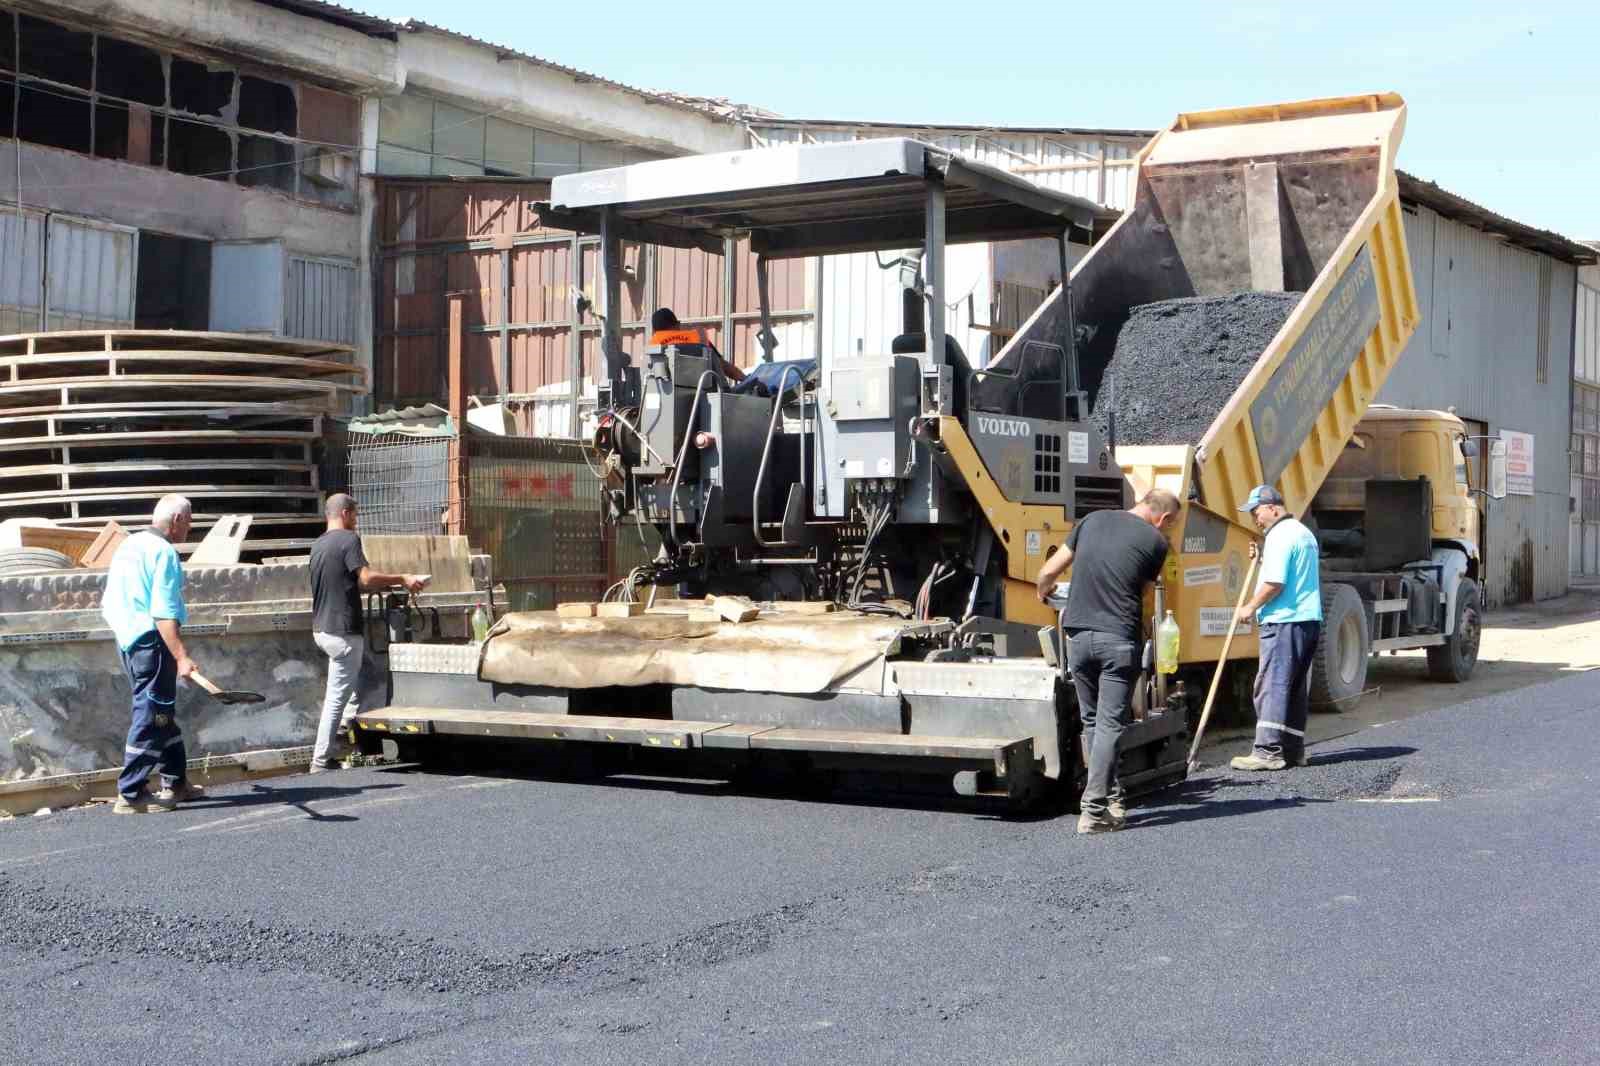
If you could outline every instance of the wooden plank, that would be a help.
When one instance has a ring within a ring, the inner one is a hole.
[[[155,350],[131,352],[80,352],[33,355],[0,356],[0,366],[10,366],[15,370],[30,366],[65,366],[80,365],[103,366],[104,370],[92,376],[119,376],[120,368],[141,364],[157,366],[246,366],[279,367],[307,376],[349,376],[365,380],[366,370],[358,365],[294,355],[239,352],[208,351]]]
[[[109,521],[100,531],[91,545],[86,551],[80,561],[81,566],[93,569],[100,569],[108,567],[115,552],[128,535],[121,525],[114,521]]]
[[[644,612],[644,605],[636,602],[606,602],[595,605],[595,616],[599,618],[629,618],[641,616]]]
[[[0,493],[0,506],[30,503],[107,500],[156,497],[171,494],[205,497],[317,498],[318,490],[303,486],[264,485],[172,484],[167,485],[135,486],[131,485],[28,492]]]
[[[589,602],[569,602],[567,603],[558,603],[557,608],[558,617],[567,618],[589,618],[594,617],[596,604]]]
[[[744,597],[732,596],[716,596],[712,605],[719,616],[727,622],[742,623],[752,621],[760,615],[760,610]]]
[[[239,388],[270,388],[287,392],[304,391],[332,395],[341,393],[366,394],[366,386],[318,379],[301,379],[252,375],[201,374],[142,374],[111,377],[82,377],[31,379],[0,384],[0,395],[15,395],[44,391],[56,391],[64,387],[81,392],[136,388],[159,389],[181,387],[189,390],[196,387],[211,386],[224,390]]]
[[[235,565],[239,560],[241,548],[252,521],[252,515],[227,515],[212,526],[188,560],[191,565]]]
[[[320,354],[354,356],[355,347],[343,343],[208,331],[168,330],[75,330],[15,334],[0,336],[0,352],[18,348],[31,352],[48,348],[57,351],[135,351],[149,347],[170,347],[180,343],[187,348],[219,347],[225,349],[253,348],[295,354]]]
[[[153,472],[168,473],[199,470],[225,470],[302,473],[309,476],[315,469],[315,464],[264,459],[257,460],[136,460],[100,463],[67,463],[24,466],[0,466],[0,479],[56,476],[67,473],[74,475]]]
[[[389,573],[415,573],[432,575],[428,591],[439,593],[475,591],[471,575],[470,550],[466,536],[400,535],[362,535],[362,547],[373,570]]]
[[[72,448],[105,447],[119,447],[129,444],[162,444],[211,442],[220,443],[276,443],[289,444],[320,439],[320,431],[280,431],[258,432],[247,430],[197,430],[165,432],[117,432],[71,438]],[[63,440],[45,437],[0,439],[0,451],[25,451],[63,448]]]
[[[51,549],[68,556],[79,566],[84,555],[95,542],[98,535],[96,531],[69,527],[26,525],[17,526],[16,533],[19,546]]]
[[[202,400],[187,402],[175,402],[167,398],[147,399],[110,403],[87,402],[64,405],[32,405],[0,409],[7,413],[0,424],[20,424],[50,419],[63,422],[78,421],[102,422],[154,417],[174,419],[245,418],[257,420],[296,421],[322,417],[323,413],[319,406],[321,396],[279,401],[239,401],[232,399]]]

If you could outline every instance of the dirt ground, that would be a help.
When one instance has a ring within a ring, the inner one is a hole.
[[[1577,585],[1565,596],[1539,603],[1499,609],[1486,615],[1478,663],[1471,680],[1462,685],[1434,682],[1427,677],[1425,652],[1420,651],[1378,656],[1370,663],[1367,695],[1352,711],[1312,713],[1308,730],[1308,744],[1315,752],[1315,744],[1424,712],[1557,679],[1566,674],[1600,668],[1600,583]],[[1221,758],[1248,751],[1251,735],[1248,728],[1224,728],[1205,746]]]

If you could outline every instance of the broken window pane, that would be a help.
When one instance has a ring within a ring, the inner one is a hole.
[[[212,125],[171,118],[168,125],[167,166],[171,171],[229,181],[233,167],[231,138],[227,132]]]
[[[21,139],[43,145],[87,153],[91,150],[90,107],[88,96],[56,88],[22,86],[19,111],[19,134]]]
[[[94,128],[94,154],[101,158],[124,159],[128,157],[129,122],[127,105],[115,101],[96,104]]]
[[[16,70],[16,47],[15,16],[9,11],[0,11],[0,69],[11,70]]]
[[[95,92],[157,107],[166,105],[166,77],[161,55],[151,49],[101,35],[97,41]]]
[[[91,88],[93,61],[93,34],[77,31],[28,15],[19,15],[20,63],[22,72],[86,89]]]
[[[293,135],[297,133],[297,105],[293,88],[289,85],[250,76],[240,76],[238,124],[245,127],[269,132]]]
[[[485,127],[484,117],[443,103],[436,103],[434,113],[433,155],[446,156],[457,161],[476,165],[475,169],[465,171],[465,173],[482,173]],[[459,169],[439,170],[436,162],[436,173],[463,173]]]
[[[185,59],[174,57],[171,62],[170,87],[172,108],[194,114],[220,116],[233,100],[234,73],[226,70],[210,71],[204,64]]]
[[[241,134],[239,138],[237,182],[245,186],[278,189],[292,194],[295,189],[295,145],[271,138]]]

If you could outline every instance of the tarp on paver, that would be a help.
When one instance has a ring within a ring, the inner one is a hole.
[[[554,611],[506,614],[489,634],[480,663],[480,679],[491,682],[577,689],[664,684],[720,689],[801,694],[822,692],[890,655],[910,624],[900,619],[840,612],[831,614],[766,614],[746,624],[691,620],[686,615],[652,614],[627,618],[560,618]]]

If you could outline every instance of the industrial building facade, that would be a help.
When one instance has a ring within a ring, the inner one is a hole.
[[[949,127],[797,120],[633,88],[418,22],[391,23],[313,0],[0,0],[0,247],[0,332],[109,326],[207,329],[297,336],[354,345],[379,407],[441,399],[446,381],[446,293],[467,293],[467,388],[486,402],[507,401],[521,433],[578,436],[592,402],[598,323],[579,314],[576,295],[594,293],[595,242],[540,227],[533,209],[554,175],[679,154],[890,136],[912,136],[1115,208],[1129,203],[1138,152],[1149,131]],[[1519,225],[1406,176],[1406,230],[1424,321],[1382,394],[1383,402],[1454,409],[1480,433],[1517,443],[1515,495],[1485,507],[1485,588],[1491,605],[1561,594],[1571,574],[1600,571],[1600,286],[1593,249]],[[918,273],[915,261],[854,255],[777,263],[771,277],[779,358],[885,347],[900,330],[900,289]],[[632,280],[623,293],[624,344],[639,350],[650,310],[667,304],[743,363],[758,357],[753,258],[735,245],[725,255],[631,246]],[[951,334],[981,365],[1060,279],[1054,249],[1025,243],[951,248],[944,294]]]

